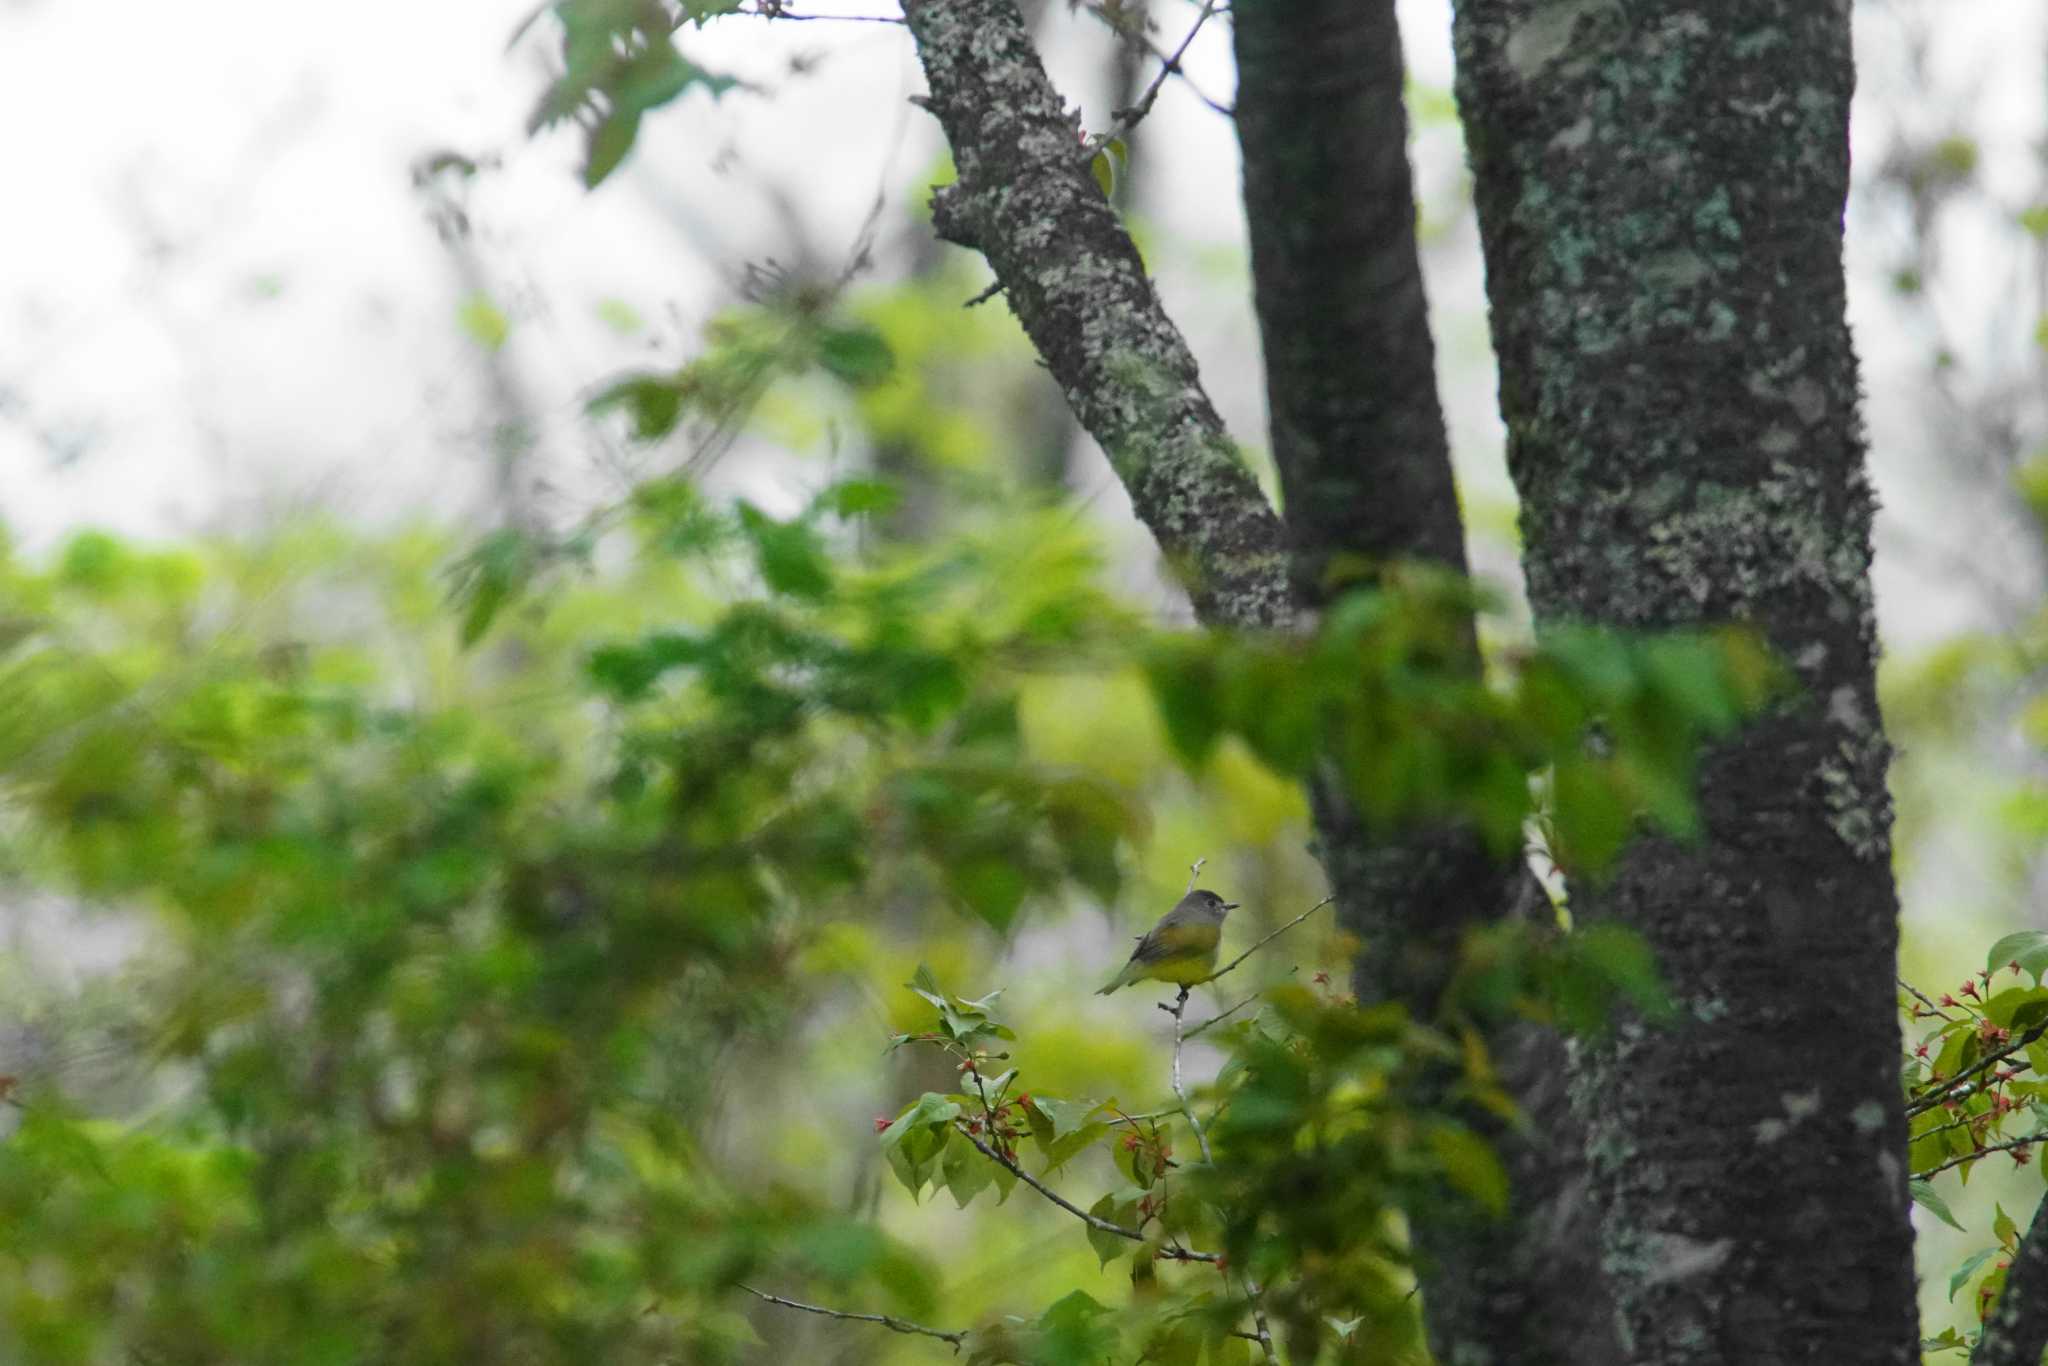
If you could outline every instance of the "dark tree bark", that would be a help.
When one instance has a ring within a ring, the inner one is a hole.
[[[1726,0],[1721,4],[1460,0],[1455,19],[1460,101],[1475,173],[1511,470],[1521,495],[1526,568],[1539,623],[1584,620],[1637,631],[1737,619],[1760,627],[1798,674],[1799,697],[1704,759],[1701,842],[1641,837],[1606,884],[1574,886],[1575,915],[1612,917],[1642,932],[1656,952],[1681,1009],[1675,1026],[1631,1029],[1579,1059],[1572,1085],[1585,1120],[1607,1267],[1630,1361],[1648,1363],[1918,1362],[1894,982],[1897,929],[1868,563],[1872,500],[1865,480],[1855,361],[1844,319],[1842,224],[1852,72],[1848,4],[1809,0]]]
[[[2048,1345],[2048,1199],[2039,1203],[2007,1272],[2005,1285],[1989,1317],[1984,1322],[1980,1339],[1971,1357],[1972,1366],[2038,1366]]]
[[[1437,387],[1417,241],[1404,97],[1404,62],[1392,0],[1239,0],[1232,12],[1239,77],[1236,111],[1275,459],[1281,481],[1297,596],[1314,607],[1340,582],[1364,580],[1389,560],[1423,560],[1465,573],[1465,544]],[[1443,1201],[1410,1212],[1423,1258],[1424,1309],[1438,1360],[1596,1363],[1613,1358],[1610,1309],[1599,1292],[1589,1207],[1581,1197],[1577,1134],[1562,1086],[1563,1048],[1554,1035],[1523,1028],[1492,1039],[1531,1124],[1526,1139],[1492,1128],[1514,1175],[1515,1208],[1505,1226]],[[1332,784],[1313,793],[1321,851],[1343,923],[1363,944],[1353,978],[1360,1001],[1399,1000],[1429,1019],[1468,926],[1499,914],[1529,876],[1518,860],[1492,858],[1470,829],[1428,830],[1374,841]],[[1538,888],[1526,906],[1550,910]],[[1477,669],[1476,641],[1468,626],[1466,645]]]

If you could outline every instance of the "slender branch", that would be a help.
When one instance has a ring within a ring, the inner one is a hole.
[[[2042,1131],[2022,1138],[1983,1146],[1971,1152],[1953,1157],[1929,1169],[1912,1173],[1913,1179],[1928,1179],[1937,1174],[1996,1152],[2025,1149],[2048,1138],[2048,1131]]]
[[[1110,142],[1124,136],[1148,115],[1165,83],[1171,76],[1180,72],[1180,64],[1199,32],[1217,10],[1218,0],[1205,0],[1193,24],[1173,53],[1163,59],[1160,69],[1133,105],[1118,112],[1109,130],[1085,144],[1087,156],[1092,157]]]
[[[1256,1330],[1254,1334],[1247,1335],[1259,1344],[1263,1355],[1268,1362],[1277,1362],[1270,1328],[1263,1306],[1263,1290],[1247,1276],[1241,1278],[1245,1287],[1250,1305]]]
[[[946,1331],[935,1329],[888,1315],[848,1312],[802,1302],[761,1291],[739,1282],[738,1288],[765,1302],[787,1308],[841,1320],[877,1323],[898,1333],[926,1336],[948,1342],[957,1352],[969,1334],[965,1331]]]
[[[1133,1116],[1120,1114],[1108,1122],[1113,1125],[1126,1124],[1134,1126],[1181,1113],[1177,1108],[1151,1112]]]
[[[1902,978],[1897,978],[1898,985],[1926,1006],[1930,1012],[1940,1018],[1953,1022],[1954,1018],[1946,1013],[1933,1000]]]
[[[1262,993],[1255,992],[1227,1009],[1207,1019],[1187,1031],[1184,1037],[1191,1040],[1209,1028],[1221,1022],[1259,999]]]
[[[1208,860],[1204,857],[1195,860],[1190,866],[1190,877],[1184,894],[1191,894],[1196,888],[1196,884],[1202,869]]]
[[[1962,1083],[2028,1046],[2048,1031],[2048,1019],[2044,1019],[2004,1046],[1986,1055],[1977,1062],[1937,1085],[1908,1104],[1904,1113],[1910,1118],[1958,1097],[1955,1089]]]
[[[1171,1084],[1182,1114],[1186,1117],[1196,1137],[1205,1164],[1213,1165],[1213,1158],[1206,1134],[1189,1101],[1183,1082],[1182,1058],[1184,1038],[1183,1027],[1184,1010],[1190,996],[1190,987],[1183,985],[1174,1004],[1170,1008],[1162,1003],[1160,1007],[1172,1016],[1174,1023],[1174,1038],[1171,1068]]]
[[[786,7],[790,0],[757,0],[753,7],[737,11],[743,15],[777,21],[812,21],[870,23],[902,25],[906,22],[902,16],[812,13],[804,14],[796,13]]]
[[[1334,896],[1327,896],[1309,909],[1265,936],[1206,979],[1204,984],[1211,982],[1234,969],[1265,945],[1294,927],[1334,900]]]
[[[1027,1172],[1021,1165],[1003,1156],[956,1121],[955,1129],[986,1157],[1009,1171],[1050,1201],[1098,1231],[1140,1242],[1146,1241],[1143,1232],[1111,1222],[1082,1209]],[[1175,1247],[1161,1247],[1159,1255],[1171,1260],[1211,1263],[1221,1261],[1220,1254],[1196,1251]]]

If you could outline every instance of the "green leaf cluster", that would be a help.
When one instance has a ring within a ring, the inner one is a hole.
[[[581,126],[587,140],[583,174],[586,187],[595,188],[623,161],[635,142],[642,116],[697,86],[717,95],[734,86],[734,79],[703,70],[677,49],[670,35],[687,18],[701,26],[707,19],[738,10],[738,0],[688,0],[681,10],[663,0],[556,0],[548,7],[561,26],[563,67],[529,116],[529,128],[537,131],[568,120]]]
[[[1333,605],[1312,637],[1194,634],[1161,637],[1146,652],[1146,670],[1169,735],[1186,763],[1200,765],[1225,736],[1235,736],[1275,772],[1305,779],[1334,759],[1366,818],[1383,827],[1445,818],[1470,821],[1503,853],[1521,847],[1532,814],[1531,776],[1548,773],[1546,834],[1552,858],[1573,872],[1598,873],[1644,820],[1683,836],[1698,830],[1690,788],[1699,747],[1757,713],[1782,686],[1781,675],[1756,637],[1739,629],[1634,637],[1586,628],[1554,628],[1534,648],[1505,657],[1494,679],[1482,675],[1470,638],[1470,621],[1489,604],[1468,583],[1436,571],[1411,567],[1389,575],[1381,586],[1353,591]]]

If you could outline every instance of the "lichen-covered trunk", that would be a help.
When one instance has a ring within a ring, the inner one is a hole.
[[[1607,1268],[1630,1361],[1645,1363],[1905,1363],[1918,1361],[1894,996],[1896,916],[1868,565],[1871,516],[1841,257],[1852,70],[1847,0],[1552,0],[1458,0],[1455,21],[1460,99],[1475,175],[1511,468],[1521,496],[1526,570],[1539,623],[1581,620],[1635,630],[1739,619],[1762,629],[1797,675],[1798,697],[1703,760],[1701,840],[1639,838],[1606,883],[1574,885],[1575,914],[1616,918],[1648,937],[1682,1010],[1670,1028],[1631,1028],[1579,1058],[1572,1086],[1584,1119]]]
[[[1418,248],[1403,91],[1405,71],[1393,0],[1238,0],[1232,12],[1239,77],[1236,113],[1274,453],[1282,487],[1296,597],[1316,608],[1342,583],[1367,579],[1389,561],[1422,560],[1465,573],[1464,536],[1437,387]],[[1491,1039],[1531,1125],[1526,1133],[1494,1132],[1513,1173],[1514,1205],[1504,1224],[1442,1198],[1412,1210],[1431,1348],[1443,1362],[1597,1363],[1612,1359],[1611,1314],[1597,1291],[1590,1221],[1578,1196],[1578,1132],[1556,1080],[1563,1053],[1556,1037],[1523,1028]],[[1334,781],[1312,790],[1320,851],[1344,925],[1361,939],[1354,980],[1361,1001],[1397,1000],[1431,1018],[1468,926],[1505,914],[1518,889],[1535,892],[1523,905],[1550,911],[1519,860],[1492,857],[1469,827],[1370,836]],[[1467,629],[1471,668],[1479,667],[1475,637]]]

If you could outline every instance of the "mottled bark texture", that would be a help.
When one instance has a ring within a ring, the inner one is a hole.
[[[1539,623],[1582,620],[1639,631],[1734,619],[1760,627],[1798,674],[1801,696],[1703,761],[1701,841],[1639,838],[1606,883],[1574,886],[1575,913],[1619,919],[1648,937],[1682,1008],[1672,1028],[1634,1029],[1577,1059],[1572,1089],[1588,1127],[1590,1176],[1628,1360],[1646,1365],[1918,1362],[1893,982],[1897,931],[1868,563],[1871,518],[1841,256],[1852,69],[1847,0],[1459,0],[1455,13],[1459,99],[1473,163],[1512,472],[1521,496],[1526,570]]]
[[[1393,0],[1238,0],[1232,11],[1239,76],[1236,108],[1258,314],[1264,346],[1272,444],[1282,487],[1296,593],[1310,607],[1394,559],[1426,560],[1465,573],[1464,536],[1438,394],[1417,241],[1404,97],[1405,70]],[[1562,1049],[1555,1037],[1524,1029],[1493,1039],[1531,1125],[1526,1137],[1494,1133],[1514,1173],[1515,1210],[1501,1223],[1444,1200],[1413,1211],[1432,1352],[1444,1362],[1596,1363],[1612,1357],[1611,1311],[1599,1293],[1590,1212],[1577,1171],[1582,1146],[1561,1084]],[[1464,928],[1499,914],[1528,875],[1517,860],[1493,859],[1470,829],[1425,831],[1373,840],[1333,783],[1313,793],[1320,845],[1342,923],[1362,941],[1353,981],[1361,1001],[1400,1000],[1428,1019],[1455,962]]]
[[[1085,428],[1099,443],[1206,623],[1273,628],[1293,621],[1282,528],[1200,384],[1195,362],[1180,333],[1163,311],[1133,245],[1087,169],[1078,121],[1051,86],[1014,0],[906,0],[904,9],[930,88],[927,104],[946,132],[960,178],[934,195],[934,226],[941,236],[984,254],[1012,308]]]
[[[2005,1285],[1990,1316],[1985,1320],[1977,1347],[1971,1357],[1971,1366],[2038,1366],[2048,1345],[2048,1199],[2039,1203],[2008,1270]]]

